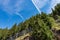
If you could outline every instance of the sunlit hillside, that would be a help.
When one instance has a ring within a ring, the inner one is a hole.
[[[14,24],[11,29],[6,28],[4,29],[0,29],[0,40],[60,40],[60,4],[57,4],[55,7],[55,9],[52,9],[52,13],[48,14],[47,14],[43,12],[40,13],[42,14],[36,14],[36,15],[31,17],[31,18],[28,19],[23,22],[21,22],[21,23],[17,25],[18,24]]]

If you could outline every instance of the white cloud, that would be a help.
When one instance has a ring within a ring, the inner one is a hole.
[[[24,19],[24,17],[19,13],[15,13],[22,18],[23,21]]]
[[[53,8],[58,4],[56,3],[60,3],[60,0],[32,0],[33,3],[39,12],[42,11],[40,9],[42,8],[44,11],[43,7],[48,3],[46,2],[49,2],[49,6],[47,10],[47,12],[51,13],[49,12],[51,12],[51,8]]]
[[[34,2],[37,7],[38,5],[38,8],[41,8],[47,4],[45,3],[49,1],[47,0],[32,0],[32,2]]]
[[[39,12],[40,14],[41,12],[36,3],[36,1],[32,0],[33,3]]]
[[[15,14],[19,16],[23,19],[24,17],[19,13],[17,13],[21,10],[22,6],[22,3],[24,3],[24,0],[16,0],[18,1],[14,0],[16,1],[14,5],[11,5],[11,3],[12,1],[15,2],[12,0],[3,0],[1,2],[0,0],[0,5],[2,5],[2,10],[3,10],[11,15]]]
[[[49,0],[32,0],[33,3],[39,12],[41,12],[40,8],[43,8]]]
[[[22,6],[23,3],[24,5],[26,0],[17,0],[15,4],[11,6],[11,4],[10,6],[11,1],[14,1],[12,0],[0,0],[0,5],[2,5],[2,9],[12,15],[13,14],[18,14],[16,15],[20,14],[20,18],[21,16],[20,12],[19,14],[18,12],[22,10],[23,7]],[[52,10],[50,9],[55,7],[54,6],[58,3],[60,3],[60,0],[37,0],[32,0],[33,3],[39,12],[41,12],[41,10],[40,9],[44,7],[47,3],[48,1],[50,4],[48,5],[50,5],[47,11],[48,11],[48,12]],[[50,1],[52,2],[50,3],[49,1]],[[22,17],[24,18],[23,15]],[[17,13],[15,13],[15,12],[16,12]]]
[[[8,5],[10,0],[3,0],[2,4],[3,6],[7,6]]]
[[[59,2],[60,4],[60,0],[52,0],[51,2],[51,6],[53,9],[55,5],[56,6]]]
[[[59,3],[60,3],[60,0],[51,0],[51,3],[48,5],[50,5],[47,11],[47,13],[51,13],[52,11],[52,7],[54,9],[55,6]]]

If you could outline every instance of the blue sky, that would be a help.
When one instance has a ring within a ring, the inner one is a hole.
[[[5,27],[11,28],[13,24],[14,25],[16,22],[18,24],[23,21],[29,18],[33,15],[37,15],[36,14],[41,12],[42,11],[46,13],[51,13],[51,8],[55,8],[53,7],[58,3],[60,3],[60,0],[0,0],[0,28],[7,28]]]

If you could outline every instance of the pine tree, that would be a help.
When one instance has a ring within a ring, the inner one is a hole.
[[[59,18],[57,17],[60,16],[60,3],[56,5],[54,10],[53,8],[52,10],[52,15],[55,20]]]

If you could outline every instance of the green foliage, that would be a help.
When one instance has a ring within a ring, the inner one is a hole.
[[[42,12],[41,16],[41,20],[43,20],[47,27],[48,26],[50,30],[55,22],[55,20],[53,19],[54,18],[48,15],[45,15],[47,14]]]
[[[0,32],[0,40],[6,40],[7,36],[8,36],[8,32],[9,32],[7,28],[5,29],[1,29]]]
[[[18,25],[14,24],[12,28],[8,30],[8,29],[4,29],[4,30],[2,30],[2,31],[0,30],[1,33],[0,33],[0,40],[6,40],[8,36],[8,37],[12,35],[14,36],[16,33],[20,31],[20,32],[24,30],[26,30],[27,32],[31,32],[31,36],[34,37],[35,40],[40,40],[41,39],[41,40],[53,40],[53,35],[52,32],[50,30],[52,26],[53,23],[52,23],[53,21],[52,21],[53,18],[50,17],[49,16],[42,12],[42,14],[37,14],[36,16],[32,16],[29,20],[26,20],[25,22],[23,22]],[[30,30],[28,31],[28,30]],[[6,32],[6,33],[5,33]],[[4,34],[5,33],[5,34]]]
[[[40,18],[35,17],[35,20],[33,21],[33,26],[32,26],[33,31],[32,31],[32,36],[34,38],[34,40],[53,40],[53,35],[50,29],[49,29],[49,27],[51,25],[47,26],[48,24],[46,22],[49,22],[49,21],[45,21],[49,19],[46,19],[46,15],[44,14],[42,14]],[[45,18],[44,18],[45,17]],[[32,21],[32,20],[31,20]],[[32,23],[32,22],[31,22]],[[32,24],[31,24],[32,25]]]
[[[17,28],[16,24],[14,24],[12,28],[10,30],[11,32],[9,33],[14,34],[18,31]]]

